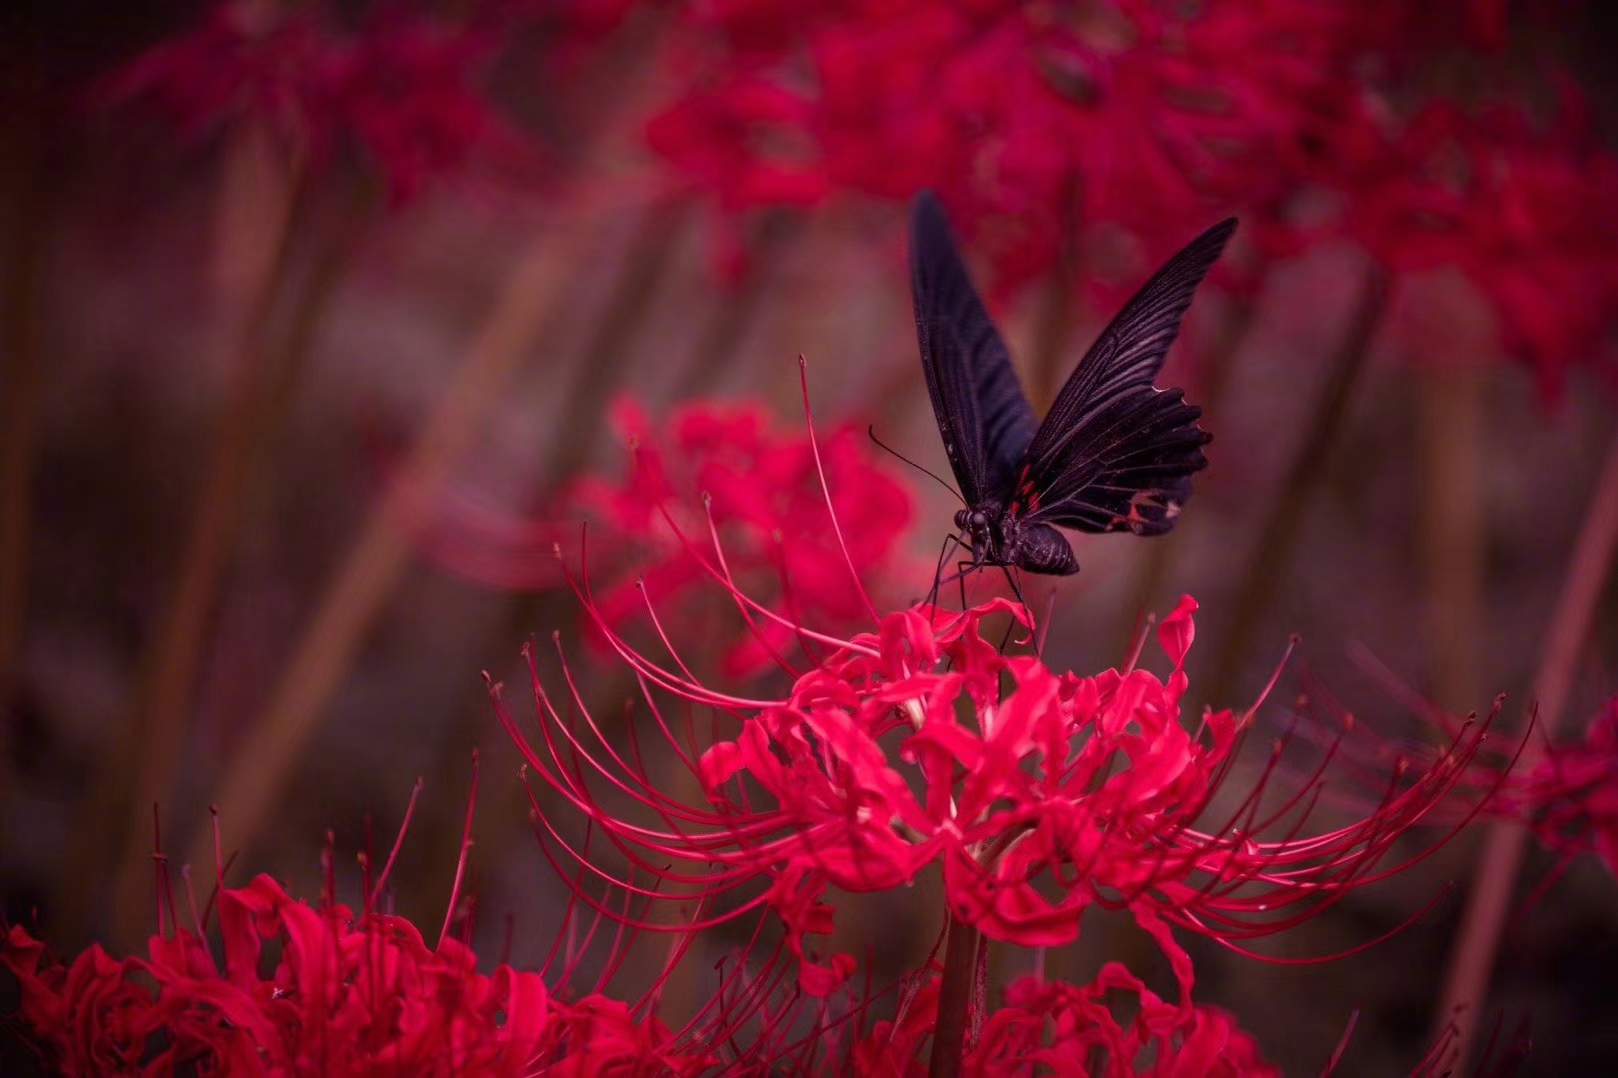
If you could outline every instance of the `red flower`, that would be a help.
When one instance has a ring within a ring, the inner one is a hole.
[[[251,3],[221,3],[210,7],[200,24],[154,46],[103,79],[97,95],[108,102],[139,101],[176,125],[182,136],[193,141],[216,134],[222,128],[249,118],[266,126],[289,145],[305,151],[325,144],[317,116],[332,45],[311,13],[282,14]]]
[[[530,168],[534,151],[499,115],[476,84],[475,74],[499,42],[498,29],[452,25],[425,17],[388,15],[368,20],[358,35],[339,30],[324,7],[287,13],[248,3],[223,3],[210,8],[199,25],[157,45],[103,79],[97,96],[108,103],[131,102],[146,105],[176,125],[183,138],[198,140],[245,121],[263,125],[293,153],[319,164],[351,140],[381,171],[393,201],[407,200],[433,181],[465,173],[474,161],[504,169]]]
[[[1581,742],[1554,747],[1525,778],[1512,783],[1501,800],[1507,811],[1528,821],[1542,841],[1550,847],[1571,854],[1594,852],[1618,876],[1618,698],[1612,699],[1590,723]]]
[[[374,19],[352,44],[334,55],[325,90],[332,121],[348,132],[382,172],[394,201],[407,200],[435,180],[466,174],[475,163],[496,174],[521,175],[534,167],[535,149],[501,116],[475,81],[475,73],[489,60],[500,42],[497,28],[458,27],[423,17]]]
[[[223,891],[220,903],[224,961],[220,969],[197,934],[186,931],[151,939],[148,958],[114,962],[95,946],[75,961],[64,978],[56,968],[38,972],[42,947],[17,926],[11,930],[5,960],[22,984],[25,1020],[68,1073],[374,1074],[391,1068],[410,1074],[524,1075],[555,1039],[552,1004],[540,975],[499,968],[491,977],[478,974],[471,951],[452,938],[429,950],[409,921],[376,913],[357,920],[341,905],[318,910],[291,900],[275,882],[262,875],[244,888]],[[131,979],[137,972],[153,985],[151,991]]]
[[[645,618],[649,601],[669,616],[659,631],[735,640],[721,652],[727,675],[749,677],[784,661],[799,645],[792,624],[813,618],[832,626],[855,626],[870,617],[863,590],[848,568],[850,560],[862,576],[924,585],[927,569],[910,562],[904,543],[914,510],[908,490],[877,465],[868,440],[851,425],[826,437],[818,459],[808,437],[776,430],[762,404],[689,404],[656,427],[633,401],[621,400],[613,409],[613,423],[633,451],[632,466],[621,480],[582,479],[538,520],[514,520],[480,509],[470,497],[442,507],[422,540],[439,563],[462,576],[496,587],[535,587],[560,583],[556,545],[576,546],[580,521],[588,521],[592,551],[607,550],[609,583],[596,594],[595,612],[618,632]],[[742,606],[737,627],[737,607],[716,610],[700,603],[714,567],[714,539],[722,541],[722,574],[761,593],[768,618]],[[841,535],[831,530],[824,489],[830,489]]]
[[[1473,113],[1444,100],[1431,101],[1405,123],[1377,95],[1354,97],[1311,142],[1315,156],[1295,166],[1313,183],[1341,197],[1338,226],[1396,274],[1456,267],[1496,315],[1502,349],[1531,363],[1547,395],[1560,392],[1568,366],[1612,355],[1608,334],[1618,302],[1618,158],[1590,143],[1576,96],[1570,89],[1560,119],[1550,126],[1536,124],[1518,108],[1496,107]]]
[[[99,1075],[136,1072],[153,1027],[149,1017],[153,998],[145,988],[126,979],[135,963],[115,960],[98,945],[92,945],[69,966],[54,965],[46,959],[44,945],[31,938],[19,925],[9,928],[2,960],[19,982],[22,1020],[29,1028],[49,1039],[57,1068],[68,1078],[92,1078]]]
[[[1147,1076],[1161,1078],[1278,1078],[1280,1071],[1263,1060],[1256,1044],[1225,1011],[1205,1006],[1185,1008],[1164,1002],[1119,963],[1108,963],[1091,984],[1080,987],[1028,976],[1008,986],[1002,1006],[981,1017],[982,1029],[962,1060],[962,1078],[1005,1078],[1037,1072],[1057,1076]],[[939,981],[935,977],[901,1005],[901,1019],[881,1022],[854,1049],[855,1075],[926,1075],[920,1056],[936,1014]],[[1119,1006],[1129,996],[1134,1006]],[[1120,1021],[1119,1011],[1133,1015]]]
[[[294,900],[268,875],[218,893],[220,956],[216,961],[193,909],[194,928],[153,935],[145,956],[116,960],[94,945],[65,968],[46,959],[44,947],[19,926],[11,927],[0,960],[19,982],[22,1021],[54,1065],[67,1075],[188,1075],[457,1076],[596,1075],[699,1075],[718,1058],[708,1046],[731,1035],[730,1014],[709,1013],[675,1033],[654,1016],[651,997],[630,1005],[593,991],[578,997],[566,987],[578,954],[551,970],[555,949],[541,971],[525,972],[501,964],[489,975],[478,972],[474,951],[446,933],[430,948],[410,921],[369,909],[384,888],[384,879],[367,883],[367,911],[358,917],[328,896],[318,908]],[[165,879],[162,894],[165,919],[174,924],[174,903]]]
[[[1172,936],[1174,926],[1210,936],[1232,946],[1295,924],[1355,887],[1398,870],[1377,867],[1384,854],[1464,778],[1482,728],[1464,726],[1451,748],[1424,770],[1400,760],[1386,795],[1362,820],[1318,836],[1299,838],[1313,796],[1307,789],[1278,805],[1265,804],[1267,780],[1209,831],[1197,826],[1231,765],[1246,719],[1211,710],[1189,729],[1179,715],[1196,603],[1186,597],[1158,631],[1173,671],[1166,680],[1134,667],[1087,677],[1054,672],[1033,656],[1005,656],[980,632],[984,618],[1007,613],[1027,626],[1026,612],[1001,599],[953,616],[925,605],[880,617],[874,629],[843,640],[815,631],[746,597],[718,547],[696,570],[715,579],[754,625],[795,636],[818,661],[780,698],[749,698],[710,688],[693,675],[674,634],[658,628],[669,659],[657,662],[626,642],[586,579],[576,585],[598,629],[639,678],[655,729],[703,785],[705,804],[671,798],[646,772],[638,737],[627,754],[609,742],[568,676],[568,700],[552,699],[527,651],[541,722],[537,739],[521,729],[494,687],[496,713],[534,772],[611,839],[635,871],[673,882],[685,901],[701,895],[716,922],[768,907],[783,921],[805,992],[824,996],[853,969],[847,955],[820,961],[804,938],[830,932],[833,913],[822,899],[828,887],[867,892],[908,884],[929,864],[941,864],[950,912],[992,938],[1033,947],[1075,940],[1086,907],[1126,909],[1168,956],[1187,1000],[1193,980],[1189,958]],[[707,741],[670,717],[664,694],[717,713]],[[630,818],[603,799],[639,801],[652,819]]]
[[[804,12],[778,3],[699,5],[687,8],[672,66],[678,84],[689,86],[649,126],[651,145],[731,214],[750,205],[799,204],[833,188],[904,200],[925,186],[939,190],[964,232],[978,237],[993,262],[997,287],[1013,287],[1054,267],[1074,229],[1119,224],[1146,246],[1141,266],[1158,261],[1229,204],[1271,184],[1277,155],[1321,94],[1342,92],[1346,7],[1292,0],[1192,8],[1146,0],[1069,7],[1009,0],[947,4],[855,0]]]

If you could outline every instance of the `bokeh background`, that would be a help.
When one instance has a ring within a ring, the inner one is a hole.
[[[1203,605],[1189,671],[1197,704],[1247,705],[1301,637],[1260,724],[1347,710],[1393,745],[1431,737],[1416,697],[1463,716],[1506,694],[1499,730],[1523,731],[1573,553],[1614,437],[1612,317],[1618,305],[1618,166],[1612,161],[1614,16],[1601,4],[1255,2],[1230,4],[263,3],[9,4],[0,49],[5,95],[0,306],[0,867],[6,919],[40,926],[64,952],[95,938],[135,944],[151,926],[151,803],[161,801],[164,848],[177,860],[210,853],[209,805],[218,805],[235,873],[266,872],[313,896],[328,828],[343,866],[373,828],[385,848],[420,776],[425,782],[396,877],[398,910],[430,924],[441,918],[462,833],[473,748],[483,752],[474,872],[484,953],[539,958],[566,893],[532,845],[513,752],[491,717],[481,671],[519,687],[522,642],[561,632],[598,707],[617,708],[624,679],[586,645],[577,605],[549,559],[553,534],[501,531],[490,519],[568,522],[570,481],[624,475],[628,454],[614,401],[636,401],[654,426],[682,406],[767,406],[783,438],[802,434],[797,356],[805,356],[818,427],[865,426],[921,465],[946,472],[913,343],[904,237],[906,199],[926,185],[944,197],[1038,409],[1132,287],[1179,245],[1227,212],[1244,218],[1226,265],[1205,285],[1163,379],[1206,406],[1210,464],[1171,539],[1079,538],[1080,576],[1055,582],[1047,660],[1085,673],[1120,662],[1143,616],[1190,592]],[[1357,1011],[1348,1073],[1398,1073],[1426,1046],[1482,833],[1469,832],[1407,873],[1264,945],[1275,956],[1331,954],[1383,933],[1454,883],[1417,928],[1326,966],[1265,966],[1197,947],[1199,998],[1230,1007],[1288,1073],[1318,1070]],[[1522,873],[1487,1012],[1532,1023],[1531,1074],[1594,1073],[1617,1052],[1618,882],[1598,863],[1533,849]],[[923,593],[955,503],[927,478],[871,448],[870,458],[910,491],[878,589],[899,602]],[[1618,616],[1603,572],[1554,737],[1574,737],[1614,689]],[[926,955],[938,930],[908,897],[847,918],[845,944],[898,973]],[[1077,970],[1121,954],[1150,971],[1158,958],[1099,922],[1068,959]],[[1377,796],[1348,782],[1343,805]]]

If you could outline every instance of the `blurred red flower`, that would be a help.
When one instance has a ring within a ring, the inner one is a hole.
[[[63,967],[21,926],[11,926],[0,959],[20,987],[22,1023],[52,1065],[65,1075],[191,1075],[454,1076],[593,1075],[606,1073],[696,1075],[715,1060],[690,1029],[672,1033],[648,1007],[547,985],[544,974],[499,965],[486,976],[469,946],[445,935],[430,949],[411,921],[371,910],[359,916],[328,898],[319,909],[291,899],[276,881],[261,874],[246,886],[218,891],[220,960],[209,950],[203,925],[152,936],[145,957],[112,958],[97,944]]]
[[[631,467],[616,481],[587,476],[559,495],[537,518],[525,520],[490,511],[466,494],[439,505],[421,540],[430,554],[450,572],[500,589],[553,586],[562,582],[556,547],[577,548],[580,522],[588,521],[593,576],[607,580],[594,594],[594,611],[618,632],[647,621],[648,604],[656,604],[664,632],[727,640],[719,655],[726,676],[749,677],[788,662],[800,639],[791,625],[810,619],[835,628],[866,622],[870,615],[861,585],[848,571],[850,560],[862,577],[919,594],[927,585],[929,568],[912,561],[905,544],[915,508],[909,490],[876,463],[875,450],[854,425],[836,427],[816,449],[805,434],[778,429],[763,404],[692,402],[656,424],[627,397],[612,407],[612,424],[631,449]],[[716,594],[706,585],[716,570],[752,591],[767,610],[788,619],[760,618],[727,602],[718,610],[702,601]],[[841,532],[829,526],[826,489]]]
[[[273,5],[231,2],[210,6],[199,24],[155,45],[101,80],[95,97],[100,103],[142,105],[175,125],[182,138],[196,142],[242,122],[263,125],[291,153],[319,165],[347,146],[358,148],[381,174],[393,202],[408,200],[432,182],[459,176],[475,164],[519,172],[532,167],[536,150],[501,115],[478,84],[478,74],[503,42],[497,25],[455,24],[390,8],[363,22],[357,33],[341,30],[327,5],[285,11]]]
[[[1614,698],[1591,720],[1581,741],[1549,748],[1541,762],[1525,776],[1511,782],[1501,800],[1507,811],[1528,821],[1539,838],[1552,848],[1569,854],[1594,853],[1618,877],[1618,698]]]
[[[1230,946],[1295,925],[1356,887],[1399,870],[1378,863],[1465,775],[1482,729],[1466,727],[1449,750],[1423,769],[1401,761],[1383,799],[1363,818],[1325,834],[1299,838],[1317,773],[1297,795],[1266,805],[1266,780],[1208,830],[1197,828],[1232,763],[1246,720],[1228,711],[1209,711],[1189,730],[1179,716],[1195,603],[1187,597],[1158,630],[1173,669],[1166,681],[1142,669],[1107,670],[1090,678],[1052,671],[1033,656],[1005,656],[981,634],[983,619],[1007,612],[1027,624],[1022,610],[1001,599],[954,616],[924,606],[880,617],[877,628],[840,642],[799,625],[792,630],[831,650],[780,699],[749,699],[698,682],[667,634],[668,662],[657,662],[630,646],[599,613],[595,622],[640,679],[655,727],[701,782],[707,802],[696,806],[669,796],[645,773],[639,744],[628,756],[610,746],[569,679],[570,700],[552,701],[528,652],[542,732],[537,739],[523,732],[495,689],[496,712],[535,773],[627,852],[635,867],[715,899],[740,889],[759,892],[751,899],[730,898],[738,915],[765,903],[784,922],[806,992],[832,991],[854,967],[846,954],[821,963],[808,954],[804,937],[831,931],[826,889],[874,892],[908,884],[929,864],[941,864],[950,912],[991,938],[1027,946],[1061,945],[1077,938],[1083,911],[1093,905],[1128,911],[1168,957],[1187,1000],[1193,983],[1190,959],[1171,934],[1174,926],[1216,938]],[[720,714],[706,745],[670,718],[655,689]],[[647,807],[662,823],[656,827],[607,807],[591,777]],[[754,605],[761,619],[786,623]],[[587,583],[580,592],[596,611]]]
[[[271,879],[262,875],[245,887],[221,892],[222,969],[197,934],[186,930],[152,938],[147,957],[115,961],[94,945],[66,968],[47,962],[43,946],[16,925],[8,933],[4,961],[22,987],[22,1019],[67,1075],[300,1074],[526,1075],[544,1061],[571,1057],[664,1062],[667,1031],[587,998],[572,1004],[551,997],[541,976],[501,966],[491,975],[477,973],[475,954],[452,938],[430,949],[407,919],[373,913],[357,920],[341,905],[317,910],[292,899]],[[693,1073],[689,1061],[678,1073]]]
[[[1550,125],[1537,123],[1518,107],[1498,106],[1473,112],[1441,99],[1430,102],[1403,124],[1377,98],[1363,97],[1317,144],[1323,156],[1304,167],[1318,184],[1342,198],[1336,225],[1396,274],[1420,272],[1448,266],[1458,269],[1495,313],[1502,350],[1530,362],[1548,396],[1559,394],[1570,365],[1612,358],[1610,334],[1618,308],[1618,158],[1591,142],[1577,98],[1570,89],[1558,120]]]
[[[1145,1078],[1279,1078],[1281,1071],[1265,1062],[1255,1043],[1225,1011],[1205,1006],[1182,1007],[1162,1001],[1120,963],[1107,963],[1092,983],[1081,987],[1027,976],[1006,987],[1004,1003],[983,1016],[981,1030],[961,1062],[963,1078],[1008,1078],[1033,1073],[1067,1076],[1141,1076]],[[928,1072],[921,1056],[935,1019],[940,981],[933,977],[905,1001],[900,1020],[879,1022],[854,1048],[854,1074],[861,1076],[913,1076],[921,1078]]]

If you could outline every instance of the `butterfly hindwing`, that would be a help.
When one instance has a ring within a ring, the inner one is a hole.
[[[1029,522],[1052,523],[1089,532],[1129,530],[1146,536],[1168,531],[1190,491],[1189,475],[1207,464],[1201,448],[1210,437],[1195,425],[1201,410],[1185,403],[1179,390],[1161,391],[1152,386],[1195,292],[1233,234],[1237,222],[1232,218],[1213,226],[1177,254],[1143,286],[1103,332],[1071,376],[1029,444],[1023,468],[1016,479],[1015,510]]]
[[[915,199],[910,219],[912,286],[919,345],[930,397],[949,460],[965,501],[972,506],[1007,496],[1036,429],[1032,408],[1021,390],[1007,349],[974,288],[939,203],[929,191]]]

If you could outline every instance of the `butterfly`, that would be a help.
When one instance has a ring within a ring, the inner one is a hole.
[[[1119,312],[1080,362],[1039,424],[1018,382],[1007,349],[973,285],[938,200],[925,191],[913,201],[910,225],[912,290],[921,359],[937,423],[965,506],[955,516],[957,546],[970,547],[971,561],[960,563],[964,572],[990,565],[1061,576],[1079,570],[1070,544],[1056,526],[1092,533],[1127,531],[1147,537],[1168,532],[1191,492],[1190,476],[1207,464],[1202,448],[1211,437],[1196,424],[1202,410],[1185,402],[1181,389],[1160,390],[1152,386],[1196,290],[1235,232],[1235,217],[1215,224],[1168,261]]]

